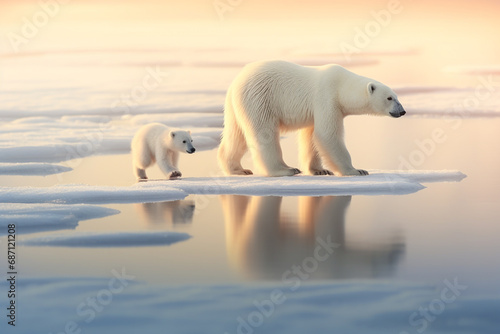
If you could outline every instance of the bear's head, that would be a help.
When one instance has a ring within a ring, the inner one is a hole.
[[[177,151],[186,152],[190,154],[194,153],[195,149],[192,144],[193,141],[191,136],[191,132],[189,131],[175,130],[177,131],[170,131],[169,135],[170,137],[169,148]]]
[[[370,98],[370,103],[371,111],[376,114],[381,115],[386,115],[391,116],[397,118],[402,116],[406,114],[406,112],[401,104],[398,99],[396,94],[387,86],[381,83],[377,82],[369,82],[367,86],[368,94]]]

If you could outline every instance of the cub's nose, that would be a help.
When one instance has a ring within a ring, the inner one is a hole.
[[[402,116],[406,114],[406,112],[407,111],[403,110],[401,111],[400,112],[400,116]]]
[[[192,149],[188,150],[187,149],[187,153],[191,154],[195,152],[196,151],[194,147]]]

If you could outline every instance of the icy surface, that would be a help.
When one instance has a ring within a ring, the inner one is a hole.
[[[280,177],[276,178],[253,176],[241,176],[198,178],[185,178],[178,180],[151,180],[144,183],[146,187],[155,187],[157,183],[163,183],[170,187],[177,188],[191,194],[227,194],[273,196],[311,196],[334,195],[351,195],[360,194],[369,195],[392,194],[408,194],[426,188],[419,183],[421,182],[459,181],[466,176],[458,171],[373,171],[370,175],[360,177],[309,176],[298,175],[290,177]]]
[[[153,231],[154,232],[144,231],[138,232],[97,233],[93,232],[82,232],[75,234],[60,234],[62,235],[53,234],[49,236],[36,237],[23,239],[22,244],[30,246],[45,246],[68,247],[120,247],[159,246],[168,245],[189,239],[191,236],[185,233]]]
[[[128,187],[99,186],[79,185],[62,185],[50,187],[0,187],[0,202],[7,203],[53,203],[76,204],[84,203],[89,204],[124,203],[156,202],[182,199],[188,195],[184,191],[164,185],[159,184],[156,186],[144,187],[141,183]]]
[[[227,194],[271,196],[312,196],[335,195],[352,195],[359,194],[370,195],[393,194],[409,194],[425,188],[420,182],[432,182],[459,181],[465,177],[463,173],[455,171],[374,171],[370,175],[360,177],[310,176],[297,175],[290,177],[236,176],[224,177],[220,176],[176,179],[177,180],[161,179],[147,180],[128,187],[76,185],[61,185],[48,188],[44,187],[0,187],[0,201],[7,203],[66,203],[70,204],[83,203],[137,203],[167,201],[182,199],[189,194],[204,194],[208,195]]]
[[[74,229],[78,225],[79,221],[100,218],[120,213],[118,210],[90,205],[41,204],[12,204],[0,203],[0,227],[2,227],[0,234],[5,234],[7,225],[10,224],[16,224],[17,233],[31,233],[67,229]]]
[[[370,174],[378,177],[382,176],[386,179],[395,179],[402,178],[411,181],[424,183],[431,182],[458,182],[467,177],[464,173],[456,170],[444,170],[440,171],[422,170],[402,170],[404,171],[396,170],[388,170],[384,171],[378,170],[371,170]]]
[[[72,170],[72,168],[55,164],[43,163],[0,163],[0,175],[37,175],[42,176],[62,173],[67,172]]]

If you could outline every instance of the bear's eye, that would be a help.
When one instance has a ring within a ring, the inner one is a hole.
[[[193,140],[190,141],[193,142]]]
[[[391,97],[389,97],[386,99],[391,101],[393,98]]]
[[[186,140],[184,140],[183,143],[186,143]]]

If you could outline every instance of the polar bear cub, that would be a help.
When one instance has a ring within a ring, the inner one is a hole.
[[[190,131],[174,130],[160,123],[151,123],[140,128],[135,135],[131,143],[134,173],[138,179],[147,179],[145,170],[156,162],[164,174],[170,178],[174,178],[182,176],[178,168],[178,160],[179,152],[186,152],[190,154],[194,153],[195,149],[192,144],[193,141],[191,137]]]

